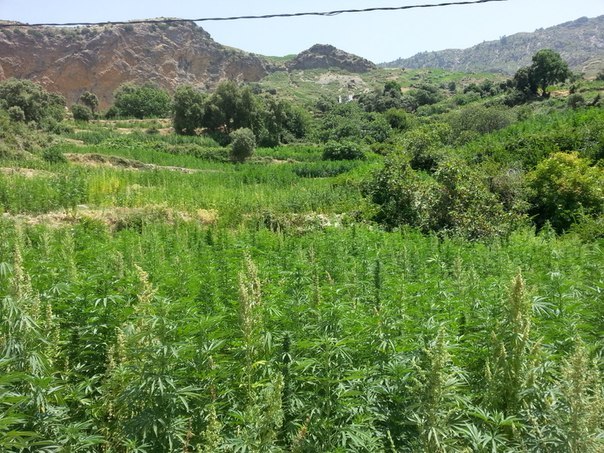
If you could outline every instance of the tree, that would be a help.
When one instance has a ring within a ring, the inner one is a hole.
[[[256,143],[254,133],[248,128],[241,128],[234,131],[230,134],[231,141],[231,159],[236,162],[243,162],[254,153]]]
[[[520,92],[524,94],[526,98],[537,95],[540,89],[542,97],[547,97],[547,87],[553,84],[563,82],[571,76],[567,63],[563,61],[559,54],[550,49],[542,49],[533,56],[531,66],[520,68],[514,76],[514,84],[516,89]]]
[[[88,106],[79,104],[74,104],[71,108],[71,110],[74,120],[79,121],[84,121],[86,122],[91,120],[94,116],[92,110]]]
[[[204,126],[205,104],[205,97],[203,93],[191,86],[187,85],[178,88],[174,94],[173,105],[173,126],[176,133],[183,135],[194,135],[196,130]]]
[[[560,55],[551,49],[543,49],[536,53],[532,59],[533,63],[531,66],[531,74],[537,88],[541,89],[543,97],[547,96],[547,87],[556,83],[564,82],[571,74],[567,63],[563,61]]]
[[[17,119],[21,119],[26,122],[34,122],[39,126],[50,121],[60,121],[63,119],[65,104],[65,99],[59,94],[47,92],[41,85],[27,80],[9,79],[0,83],[0,107],[8,111],[12,107],[16,107],[20,109],[22,114],[15,109],[11,109],[11,117]]]
[[[89,108],[93,115],[95,114],[99,104],[99,100],[97,96],[93,93],[89,91],[86,91],[80,96],[79,100],[83,105]]]
[[[127,83],[120,86],[114,93],[116,107],[119,115],[133,117],[141,119],[151,117],[164,117],[169,114],[171,105],[171,99],[168,93],[164,90],[150,84],[140,85]]]

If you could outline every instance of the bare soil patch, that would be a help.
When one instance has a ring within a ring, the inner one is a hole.
[[[83,154],[75,153],[65,153],[64,155],[70,162],[81,165],[92,166],[105,166],[133,170],[161,170],[174,171],[189,174],[198,173],[203,170],[197,169],[192,169],[183,167],[171,166],[160,166],[160,165],[144,163],[133,159],[129,159],[117,156],[106,155],[94,153],[87,153]]]

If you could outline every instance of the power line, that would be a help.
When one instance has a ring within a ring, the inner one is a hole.
[[[91,26],[114,25],[143,24],[171,23],[194,22],[227,21],[259,19],[284,18],[310,16],[318,16],[329,17],[342,14],[355,13],[364,13],[382,11],[395,11],[415,9],[470,5],[475,5],[484,3],[503,2],[508,0],[474,0],[470,1],[465,1],[449,2],[434,4],[423,4],[394,7],[377,7],[362,9],[351,9],[321,12],[284,13],[280,14],[256,15],[221,17],[211,17],[192,19],[155,19],[124,21],[86,22],[56,23],[38,23],[34,24],[18,23],[10,24],[0,23],[0,28],[19,27],[60,26]]]

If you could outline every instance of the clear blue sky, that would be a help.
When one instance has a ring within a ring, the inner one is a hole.
[[[604,15],[604,0],[508,0],[508,2],[430,9],[352,14],[329,17],[277,19],[230,22],[208,22],[201,24],[218,42],[252,52],[279,56],[299,52],[316,43],[332,44],[342,49],[368,58],[375,62],[383,62],[425,51],[468,47],[486,40],[497,39],[502,36],[554,25],[584,16],[593,17]],[[192,0],[175,1],[157,0],[102,0],[93,2],[82,0],[0,0],[0,19],[33,23],[40,22],[61,22],[126,20],[159,17],[177,17],[192,18],[217,16],[317,11],[384,6],[399,6],[423,3],[438,3],[443,0],[230,0],[214,1]]]

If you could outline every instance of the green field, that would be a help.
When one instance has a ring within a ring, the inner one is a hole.
[[[602,180],[604,113],[597,97],[601,82],[578,85],[590,106],[569,107],[563,97],[512,108],[488,105],[501,94],[459,105],[443,94],[438,109],[408,115],[408,125],[381,143],[363,143],[363,160],[325,160],[325,143],[310,138],[271,148],[259,148],[245,163],[231,163],[228,149],[207,136],[178,136],[169,131],[170,120],[66,122],[58,134],[19,124],[0,113],[0,410],[0,451],[63,452],[600,452],[604,446],[604,234]],[[449,83],[458,77],[432,72],[430,83]],[[276,73],[271,83],[291,83],[298,76]],[[540,196],[558,196],[554,211]],[[312,93],[301,91],[299,101],[310,101]]]

